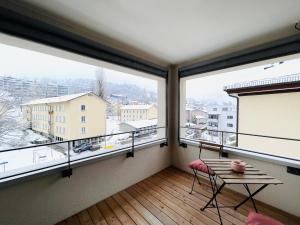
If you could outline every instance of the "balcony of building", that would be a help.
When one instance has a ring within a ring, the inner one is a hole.
[[[211,189],[207,180],[201,179],[202,184],[196,187],[193,195],[190,194],[191,186],[193,179],[192,175],[174,167],[169,167],[121,191],[70,217],[59,223],[59,225],[74,224],[136,224],[219,224],[219,218],[217,212],[212,209],[203,212],[198,209],[204,206],[211,196]],[[233,209],[225,208],[221,209],[224,224],[245,224],[249,210],[252,211],[252,203],[248,203],[236,211]],[[300,219],[296,217],[261,202],[257,204],[260,212],[281,221],[286,224],[297,225]],[[223,192],[220,201],[221,205],[237,205],[244,196],[228,189]]]
[[[240,3],[232,1],[228,3],[193,1],[184,2],[136,1],[130,2],[78,1],[12,1],[0,2],[0,43],[43,53],[91,65],[95,65],[148,79],[155,82],[157,93],[157,121],[147,128],[138,121],[125,124],[123,132],[98,135],[88,135],[88,129],[80,129],[82,137],[56,136],[58,132],[65,133],[65,128],[51,127],[52,123],[94,123],[83,117],[76,117],[77,121],[55,116],[56,110],[44,111],[51,122],[44,130],[58,138],[52,142],[40,142],[33,145],[0,149],[0,225],[26,225],[77,224],[81,225],[114,224],[246,224],[248,213],[255,210],[251,199],[237,209],[232,208],[250,194],[240,185],[227,185],[217,197],[220,208],[220,216],[216,208],[201,210],[213,195],[212,185],[219,188],[223,181],[219,177],[215,185],[211,183],[209,177],[199,177],[200,185],[196,180],[193,192],[189,194],[195,179],[189,163],[199,158],[199,147],[201,147],[201,159],[239,159],[261,172],[263,179],[276,179],[276,185],[270,185],[253,197],[259,213],[285,224],[300,224],[299,173],[300,166],[298,121],[298,101],[300,90],[299,79],[289,78],[278,81],[257,81],[247,84],[237,84],[239,79],[233,80],[232,85],[224,88],[237,103],[237,107],[224,117],[228,122],[220,122],[218,112],[209,117],[207,111],[198,108],[200,121],[217,122],[217,126],[208,126],[206,122],[192,122],[192,107],[186,112],[188,85],[199,78],[212,77],[219,74],[226,78],[226,73],[264,65],[273,65],[300,58],[299,16],[300,2],[291,1]],[[40,158],[42,163],[26,164],[15,164],[13,169],[7,169],[7,162],[1,158],[5,154],[11,154],[11,159],[18,155],[33,161]],[[43,163],[42,159],[47,156],[40,150],[51,147],[61,153],[57,158]],[[290,116],[277,117],[276,113],[270,111],[270,104],[277,105],[284,101],[287,110],[275,110]],[[96,144],[98,150],[81,152],[75,149],[81,143]],[[267,128],[256,126],[259,118],[253,109],[260,109],[262,123],[268,121]],[[117,140],[113,147],[108,140],[119,135],[126,138]],[[261,186],[259,182],[249,185],[251,193]],[[86,112],[91,109],[81,104],[81,111]],[[124,96],[114,95],[122,101],[127,101]],[[202,141],[206,141],[213,146],[202,146]],[[266,98],[283,94],[282,98]],[[208,135],[206,139],[201,136],[205,131]],[[19,89],[20,95],[29,94]],[[96,112],[106,110],[99,106]],[[97,128],[105,129],[102,122]],[[247,102],[251,95],[255,100]],[[279,123],[280,130],[273,125]],[[25,154],[30,148],[30,156]],[[281,18],[273,21],[269,18]],[[223,22],[217,18],[224,18]]]

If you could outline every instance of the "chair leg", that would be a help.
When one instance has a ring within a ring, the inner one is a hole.
[[[197,180],[198,179],[197,175],[195,171],[196,170],[193,170],[194,174],[193,182],[192,187],[190,193],[191,195],[194,187],[194,184],[197,176]]]
[[[197,174],[197,170],[195,174],[199,185],[201,185],[201,183]]]

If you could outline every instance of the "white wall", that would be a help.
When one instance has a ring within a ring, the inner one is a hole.
[[[300,217],[300,187],[300,181],[299,176],[292,175],[286,172],[286,167],[278,164],[254,159],[230,154],[230,158],[238,158],[243,160],[257,168],[265,172],[269,175],[273,176],[285,183],[277,186],[271,185],[269,186],[257,195],[256,198],[257,199],[268,204],[287,212],[295,215]],[[173,151],[173,165],[176,167],[186,171],[192,173],[191,169],[188,168],[188,163],[193,160],[198,159],[199,148],[194,146],[188,146],[188,148],[179,148]],[[216,158],[218,157],[217,153],[209,151],[204,150],[201,156],[204,158]],[[240,192],[247,194],[239,185],[232,185],[230,186],[226,186]]]
[[[170,165],[170,151],[166,148],[162,148],[157,146],[137,151],[134,158],[127,158],[123,155],[105,159],[91,164],[73,169],[73,174],[70,178],[62,178],[60,173],[35,179],[6,187],[0,188],[0,225],[52,225],[100,201],[105,198],[138,182],[156,173]]]

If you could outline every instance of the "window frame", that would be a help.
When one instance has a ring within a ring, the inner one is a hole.
[[[187,79],[196,78],[213,75],[217,75],[223,73],[240,70],[262,65],[271,64],[279,61],[283,61],[290,60],[296,58],[300,58],[300,50],[299,53],[290,54],[278,57],[271,58],[269,59],[257,61],[251,63],[235,66],[223,68],[224,69],[210,71],[198,74],[188,75],[179,75],[178,87],[181,94],[183,87],[182,80],[186,81]],[[259,158],[259,159],[286,166],[290,166],[300,168],[300,163],[297,159],[293,160],[286,159],[278,155],[267,156],[263,153],[254,153],[244,152],[241,150],[232,149],[224,146],[224,151],[231,153],[236,154],[247,157],[254,158]],[[179,95],[178,100],[179,101],[178,108],[178,134],[179,132],[178,139],[178,143],[183,143],[190,144],[194,146],[199,146],[198,143],[191,140],[186,140],[182,139],[180,134],[181,132],[182,107],[182,102],[184,102],[183,97]],[[236,117],[237,121],[236,129],[238,133],[238,116]],[[300,40],[300,33],[296,38]],[[239,112],[239,108],[237,105],[237,115]],[[300,42],[298,44],[300,49]],[[252,150],[247,150],[250,151]]]
[[[74,53],[63,48],[62,49],[52,45],[49,46],[26,40],[18,37],[10,36],[6,34],[0,34],[1,43],[6,44],[13,46],[27,49],[60,57],[73,60],[114,70],[134,75],[157,80],[160,86],[160,81],[163,82],[164,91],[163,91],[165,98],[163,98],[162,112],[164,116],[163,118],[165,130],[165,133],[162,139],[157,141],[155,140],[148,142],[136,145],[134,149],[143,149],[148,148],[153,145],[158,145],[167,141],[167,110],[168,105],[167,102],[167,86],[168,84],[167,79],[168,69],[164,68],[166,74],[162,76],[144,71],[145,70],[137,70],[133,68],[124,67],[124,65],[120,64],[112,64],[111,62],[107,62],[94,58],[89,58],[85,55],[78,52]],[[52,171],[56,170],[54,165],[53,168],[40,168],[39,171],[29,171],[22,175],[17,174],[8,180],[19,180],[17,177],[31,177],[32,174],[37,174],[44,173],[44,171]],[[113,152],[109,154],[111,158],[111,156],[118,155],[119,152],[126,153],[130,148],[122,149],[118,152]],[[84,159],[80,161],[82,162],[74,163],[79,165],[89,163],[90,159]],[[37,116],[39,115],[40,109],[36,107]],[[56,107],[54,115],[57,116],[58,110]],[[98,160],[103,157],[105,158],[105,155],[96,157]],[[6,183],[6,181],[0,179],[0,183]],[[2,22],[0,25],[0,30],[2,27]]]

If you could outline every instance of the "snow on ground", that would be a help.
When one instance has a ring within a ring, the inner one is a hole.
[[[0,176],[3,175],[2,173],[14,170],[18,170],[24,168],[30,167],[38,164],[42,164],[47,162],[51,162],[56,160],[65,158],[66,156],[62,153],[54,149],[50,146],[44,146],[42,147],[34,147],[26,149],[17,150],[5,152],[0,153]],[[0,143],[0,151],[20,147],[26,147],[34,144],[29,143],[35,140],[47,140],[47,138],[30,130],[20,130],[9,133],[5,138],[5,143]]]
[[[107,137],[105,139],[106,146],[108,145],[113,146],[121,144],[119,143],[121,142],[128,139],[130,135],[129,133],[127,134],[120,134]],[[120,133],[119,127],[120,121],[112,118],[110,118],[106,120],[106,134],[113,134]]]
[[[34,169],[57,164],[63,162],[67,162],[67,149],[58,145],[50,145],[48,146],[36,147],[0,153],[0,178],[17,173],[27,171]],[[71,152],[71,160],[79,159],[84,157],[88,157],[106,153],[115,150],[127,148],[132,146],[132,140],[130,134],[128,133],[106,137],[102,143],[100,149],[93,151],[89,151],[78,153]],[[19,130],[13,132],[6,137],[6,143],[0,143],[0,151],[3,150],[20,147],[25,147],[34,145],[30,142],[38,140],[40,141],[47,140],[47,138],[30,130]],[[113,134],[120,133],[119,126],[120,122],[115,118],[110,118],[106,120],[107,128],[106,134]],[[157,134],[136,138],[135,139],[135,145],[140,144],[162,138]]]
[[[30,167],[37,164],[42,164],[48,162],[54,161],[60,159],[66,158],[67,157],[63,154],[47,146],[42,146],[44,147],[38,147],[18,150],[0,153],[0,175],[1,177],[1,173],[13,170],[20,169],[26,169],[26,167]]]

